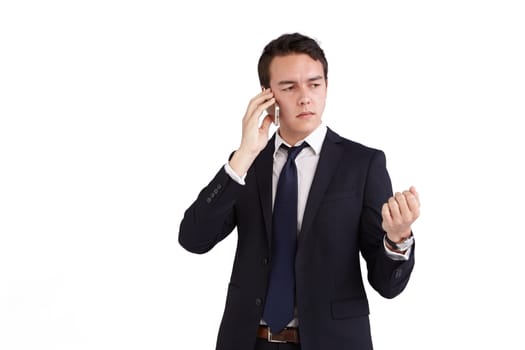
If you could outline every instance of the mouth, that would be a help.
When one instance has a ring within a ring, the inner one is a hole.
[[[296,116],[298,118],[307,118],[311,117],[315,115],[314,113],[309,111],[306,111],[301,113]]]

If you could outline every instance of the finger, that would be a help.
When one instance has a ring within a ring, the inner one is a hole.
[[[266,115],[263,120],[260,128],[262,132],[268,132],[270,126],[272,122],[272,120],[270,116],[268,115]]]
[[[415,197],[418,203],[418,206],[420,202],[419,198],[419,194],[414,186],[411,186],[409,190]]]
[[[255,127],[255,126],[260,127],[260,115],[261,117],[263,111],[270,106],[275,103],[275,99],[273,97],[261,104],[251,111],[251,114],[247,114],[245,115],[243,123],[250,128]]]
[[[383,228],[387,227],[391,227],[393,223],[392,220],[391,213],[389,207],[390,206],[386,203],[384,203],[381,210],[382,214],[383,224]]]
[[[273,96],[273,93],[271,89],[263,89],[260,93],[256,95],[253,99],[257,99],[262,97],[263,99],[266,96],[266,98],[268,98],[267,96]]]
[[[418,199],[412,192],[408,191],[404,191],[404,197],[405,195],[407,205],[410,212],[413,217],[413,219],[417,218],[419,215],[419,204]]]
[[[401,220],[401,214],[399,208],[399,206],[395,198],[396,197],[390,197],[388,201],[388,205],[390,212],[392,220],[395,224],[395,222],[400,222]]]
[[[246,114],[245,116],[248,118],[253,117],[254,112],[258,106],[272,98],[273,98],[273,93],[270,89],[266,89],[251,99],[247,109]]]
[[[404,193],[396,192],[394,197],[398,205],[401,217],[405,219],[406,220],[410,220],[411,218],[411,214],[407,201],[406,197]]]
[[[271,98],[258,106],[257,107],[253,112],[252,118],[259,120],[259,118],[263,112],[265,110],[269,107],[275,104],[275,98],[271,97],[273,98]]]

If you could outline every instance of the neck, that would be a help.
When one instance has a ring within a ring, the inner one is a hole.
[[[279,135],[285,142],[291,146],[295,146],[297,142],[298,142],[305,139],[319,127],[320,123],[317,127],[309,132],[299,133],[301,132],[290,132],[287,130],[280,127],[278,130]]]
[[[285,137],[280,133],[281,138],[288,144],[291,146],[295,146],[297,142],[306,138],[306,136],[304,137],[297,137],[295,138]]]

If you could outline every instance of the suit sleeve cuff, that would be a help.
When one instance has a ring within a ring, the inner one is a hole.
[[[226,163],[224,167],[225,172],[231,177],[231,179],[241,185],[245,185],[245,180],[246,174],[242,176],[242,177],[236,174],[230,166],[229,163]]]
[[[391,259],[397,261],[407,261],[409,260],[412,249],[412,247],[408,248],[406,252],[404,253],[399,253],[391,251],[391,250],[387,247],[385,239],[383,237],[383,245],[387,256]]]

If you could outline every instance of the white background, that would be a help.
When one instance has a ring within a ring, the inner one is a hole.
[[[214,349],[235,247],[235,232],[207,255],[197,256],[184,251],[176,242],[183,213],[240,142],[241,119],[250,98],[259,92],[256,64],[263,45],[284,32],[301,32],[319,40],[329,60],[329,92],[324,122],[343,136],[385,151],[395,191],[415,185],[421,194],[422,214],[414,228],[417,239],[417,263],[407,290],[395,300],[385,300],[369,289],[372,331],[376,349],[523,349],[524,282],[523,241],[524,156],[523,121],[525,114],[525,14],[520,1],[368,1],[331,4],[319,1],[261,1],[236,4],[232,1],[2,1],[0,14],[0,349]]]

